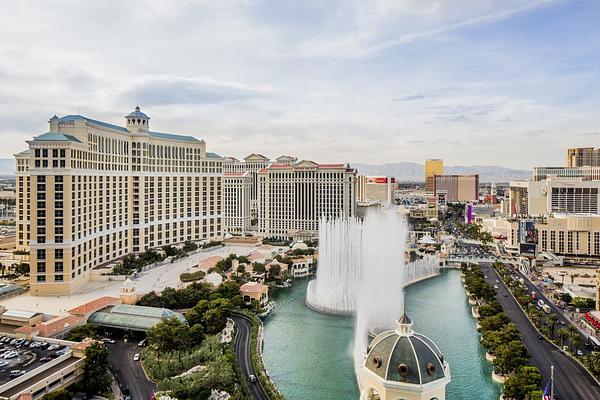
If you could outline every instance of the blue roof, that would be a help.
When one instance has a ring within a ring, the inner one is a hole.
[[[139,106],[136,106],[135,111],[132,112],[127,115],[126,117],[144,118],[149,119],[149,118],[145,113],[141,112]]]
[[[206,155],[207,158],[222,158],[221,156],[215,153],[211,152],[207,152]]]
[[[68,121],[83,120],[87,121],[89,123],[103,127],[118,130],[124,132],[130,132],[126,128],[116,125],[96,120],[92,119],[79,115],[68,115],[59,119],[60,122]]]
[[[79,115],[67,115],[67,116],[60,118],[60,122],[68,121],[83,120],[91,124],[97,125],[103,127],[116,130],[127,133],[130,131],[127,128],[96,120],[92,119]],[[176,140],[191,142],[199,142],[199,140],[191,136],[157,132],[148,132],[151,137],[159,139]],[[146,115],[140,112],[141,114]],[[136,113],[136,112],[129,115]]]
[[[35,136],[34,141],[70,141],[78,143],[82,143],[80,140],[75,137],[71,135],[59,133],[55,133],[47,132],[36,137]]]
[[[149,132],[150,136],[155,138],[162,139],[175,140],[179,140],[193,142],[199,142],[199,140],[194,137],[185,135],[181,135],[165,133],[155,132]]]

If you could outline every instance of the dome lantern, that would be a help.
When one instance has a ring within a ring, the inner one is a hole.
[[[131,132],[137,133],[142,132],[147,133],[149,130],[149,117],[144,113],[140,111],[140,107],[137,105],[134,111],[125,116],[126,120],[126,128]]]

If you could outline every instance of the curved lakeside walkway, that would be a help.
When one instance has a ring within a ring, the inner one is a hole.
[[[263,359],[267,370],[283,395],[289,400],[316,400],[325,398],[358,399],[359,395],[351,356],[354,322],[352,318],[325,315],[310,309],[305,304],[307,280],[297,280],[291,288],[280,290],[274,297],[277,304],[272,313],[264,320],[265,332]],[[439,276],[412,285],[406,289],[406,311],[413,321],[415,330],[431,338],[441,348],[450,364],[452,380],[447,389],[447,398],[466,400],[498,399],[502,387],[491,380],[492,365],[485,358],[485,353],[479,342],[479,335],[476,330],[476,320],[472,317],[458,270],[447,270]]]

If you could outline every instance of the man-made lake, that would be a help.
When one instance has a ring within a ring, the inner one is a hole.
[[[289,400],[355,399],[359,397],[351,352],[354,324],[353,319],[324,315],[309,309],[305,304],[307,280],[299,280],[290,288],[281,290],[274,296],[277,306],[265,320],[264,359],[268,371],[284,396]],[[447,388],[447,400],[466,400],[499,399],[502,387],[491,380],[492,365],[484,359],[484,351],[480,344],[475,321],[471,315],[458,270],[448,270],[437,277],[412,285],[406,289],[406,312],[414,322],[413,329],[431,338],[441,349],[450,365],[452,381]]]

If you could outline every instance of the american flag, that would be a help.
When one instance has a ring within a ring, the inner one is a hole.
[[[552,397],[552,379],[550,379],[547,384],[544,391],[542,398],[542,400],[553,400]]]

